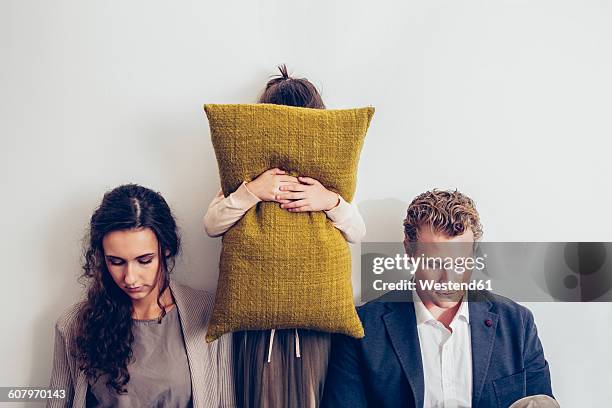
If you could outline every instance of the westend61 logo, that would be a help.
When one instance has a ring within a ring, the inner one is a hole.
[[[462,274],[467,271],[481,271],[485,269],[485,263],[486,255],[474,257],[454,257],[426,256],[424,253],[416,257],[405,254],[397,254],[393,257],[374,257],[372,260],[372,272],[375,274],[380,274],[390,270],[404,270],[413,274],[419,269],[430,270],[443,270],[452,271],[459,274]]]

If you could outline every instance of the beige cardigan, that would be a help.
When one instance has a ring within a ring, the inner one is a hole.
[[[206,344],[205,335],[214,300],[210,293],[185,286],[171,280],[170,286],[179,314],[191,375],[193,408],[235,407],[235,399],[232,362],[232,346],[231,333],[222,336],[219,340]],[[55,329],[55,344],[53,366],[50,387],[54,389],[65,389],[66,399],[49,399],[46,407],[85,407],[88,382],[83,371],[78,369],[78,363],[70,352],[73,348],[76,326],[76,320],[80,304],[75,304],[58,319]]]

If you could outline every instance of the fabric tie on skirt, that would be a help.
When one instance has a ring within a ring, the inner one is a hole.
[[[268,351],[267,363],[271,363],[271,358],[273,343],[275,333],[275,329],[271,329]],[[294,329],[295,337],[295,355],[298,359],[299,358],[301,357],[300,348],[299,338],[299,334],[297,329]]]

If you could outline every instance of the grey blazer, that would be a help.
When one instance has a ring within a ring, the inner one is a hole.
[[[191,375],[193,408],[236,407],[232,363],[232,345],[231,334],[227,334],[212,343],[206,343],[205,338],[208,322],[213,306],[213,294],[185,286],[171,280],[170,286],[179,314]],[[76,321],[81,303],[74,305],[59,318],[55,327],[55,343],[53,365],[50,387],[56,389],[65,389],[66,399],[49,399],[46,407],[85,407],[88,384],[84,371],[78,369],[78,364],[72,353],[76,328]]]

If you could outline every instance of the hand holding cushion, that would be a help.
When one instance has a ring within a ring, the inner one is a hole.
[[[280,189],[283,192],[276,195],[276,200],[282,203],[280,207],[292,212],[317,211],[329,211],[338,205],[340,199],[338,194],[325,188],[318,180],[308,177],[299,177],[300,183],[289,183],[281,186]]]
[[[281,190],[282,186],[291,183],[297,183],[298,179],[295,177],[287,175],[285,171],[278,168],[272,168],[262,173],[254,180],[246,184],[247,188],[262,201],[279,201],[275,198],[277,193]]]

